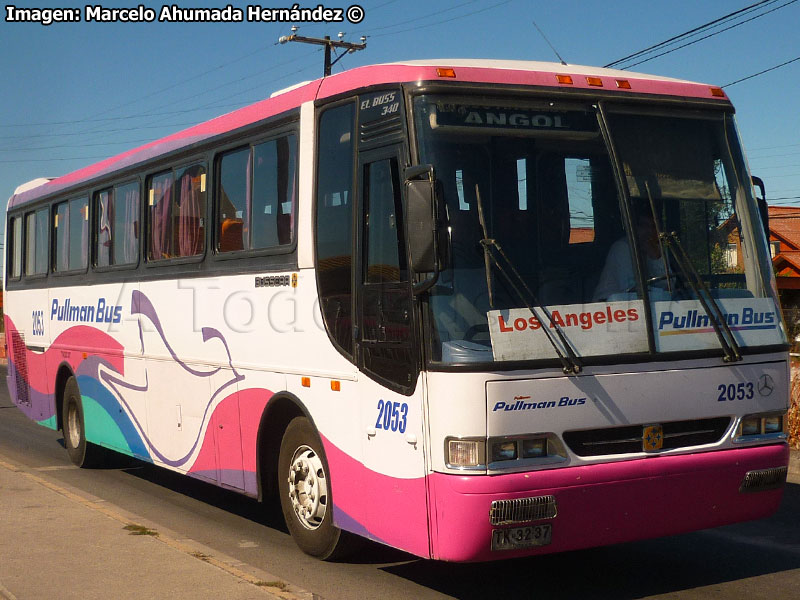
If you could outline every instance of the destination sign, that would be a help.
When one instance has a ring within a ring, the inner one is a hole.
[[[432,128],[449,127],[484,129],[526,130],[576,132],[598,132],[598,124],[595,115],[580,111],[551,111],[512,107],[496,107],[453,104],[438,104],[433,107],[431,124]]]

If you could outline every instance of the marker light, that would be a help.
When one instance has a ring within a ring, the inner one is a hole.
[[[310,378],[308,377],[301,377],[301,385],[304,387],[310,387],[311,383],[310,382]]]
[[[337,391],[335,392],[341,391],[341,382],[337,380],[331,380],[330,384],[332,392],[333,391]]]
[[[629,90],[631,89],[631,85],[629,81],[627,80],[616,80],[616,84],[618,89],[624,89]]]
[[[724,92],[721,88],[717,87],[711,87],[710,90],[711,95],[715,97],[719,97],[723,98],[725,97],[725,93]]]
[[[455,72],[453,68],[437,68],[437,76],[442,77],[455,78],[456,76]]]
[[[569,75],[558,75],[557,73],[556,78],[558,82],[558,83],[563,84],[571,85],[573,84],[573,80],[571,76]]]
[[[603,82],[601,78],[599,77],[591,77],[587,76],[586,79],[588,85],[592,86],[601,87],[603,86]]]

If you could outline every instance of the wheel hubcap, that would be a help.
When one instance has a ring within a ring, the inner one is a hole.
[[[307,529],[312,530],[316,529],[321,525],[327,510],[327,484],[326,477],[321,459],[313,449],[305,445],[300,447],[295,451],[291,462],[288,480],[290,501],[295,514],[302,525]]]
[[[68,409],[67,425],[69,442],[72,448],[77,448],[80,443],[80,438],[79,421],[77,408],[74,402],[70,402]]]

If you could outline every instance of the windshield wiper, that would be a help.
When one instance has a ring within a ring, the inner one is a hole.
[[[671,252],[684,280],[689,284],[708,317],[723,350],[725,362],[736,362],[742,360],[741,352],[724,314],[705,283],[695,268],[689,256],[680,242],[676,232],[662,232],[660,227],[655,204],[650,189],[649,182],[644,183],[646,188],[658,239],[660,244]],[[662,249],[662,253],[666,267],[667,261],[666,254]],[[667,276],[669,281],[669,274],[667,270]]]
[[[542,330],[555,352],[562,365],[562,369],[565,374],[579,374],[582,370],[582,365],[570,345],[560,326],[554,322],[550,313],[538,300],[497,241],[489,237],[484,216],[479,187],[476,183],[475,189],[480,223],[483,231],[483,239],[479,240],[484,250],[486,277],[490,306],[493,306],[492,279],[491,266],[492,262],[499,272],[505,279],[531,314],[542,324]],[[535,309],[541,311],[547,319],[542,319]],[[507,264],[508,272],[503,265],[497,255]],[[564,349],[563,353],[559,346],[559,340]],[[555,333],[549,329],[554,328]],[[497,254],[493,253],[492,248]]]

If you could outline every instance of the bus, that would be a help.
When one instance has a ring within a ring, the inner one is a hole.
[[[323,559],[342,558],[364,537],[424,558],[468,562],[536,555],[658,537],[766,517],[779,507],[787,474],[788,345],[764,230],[765,207],[756,202],[730,100],[720,87],[623,71],[526,61],[427,60],[360,67],[282,90],[267,99],[56,179],[38,179],[17,189],[8,202],[4,281],[9,393],[20,410],[43,426],[62,431],[69,458],[81,468],[102,464],[114,451],[260,499],[277,496],[289,531],[304,552]],[[731,243],[740,259],[729,261]]]

